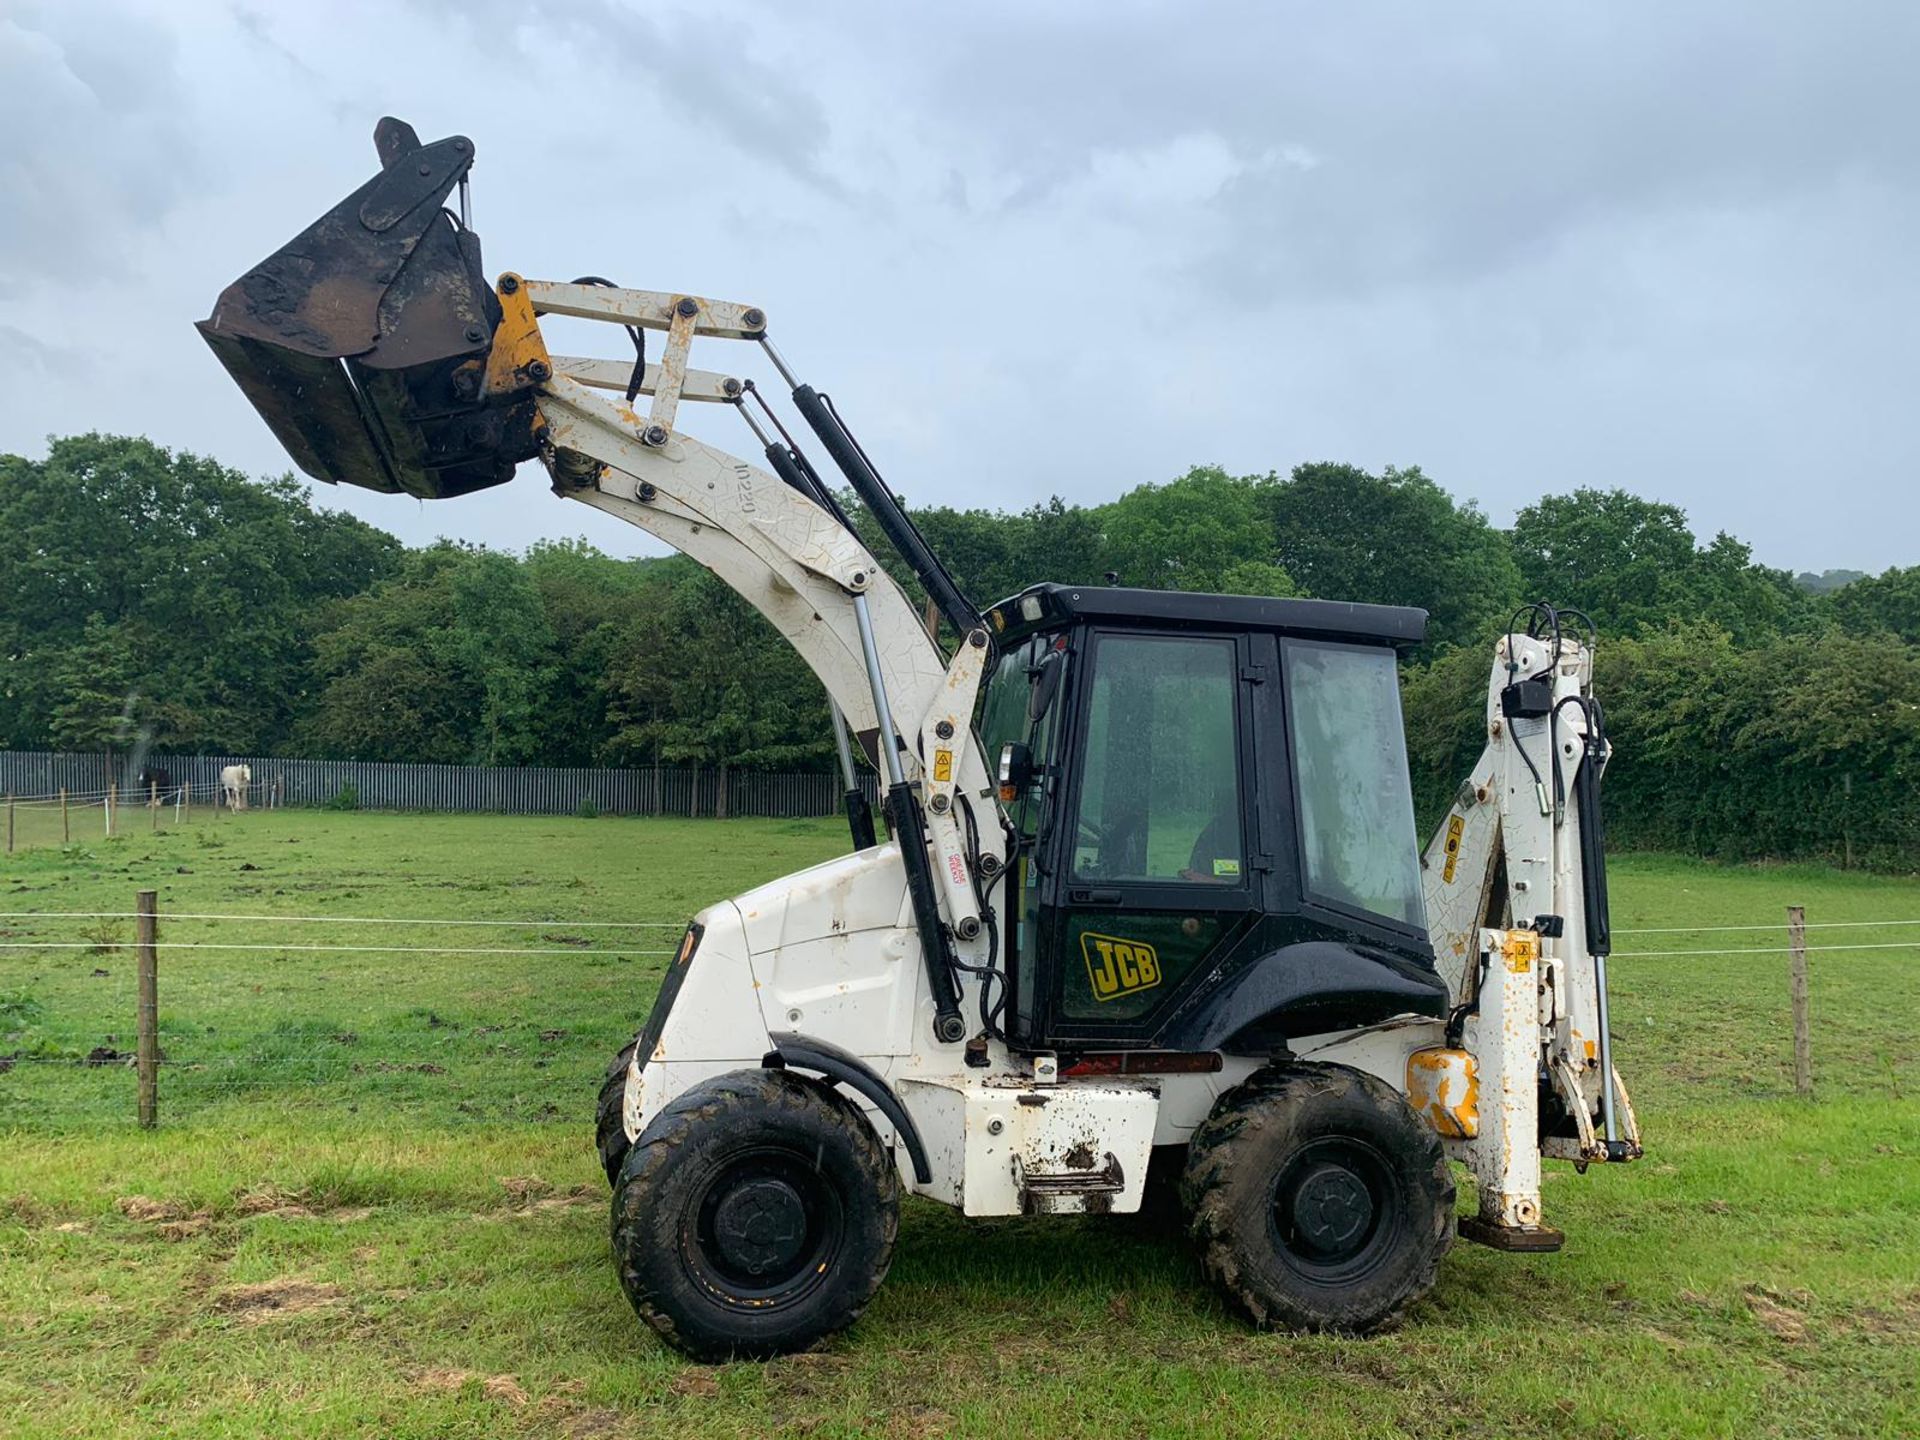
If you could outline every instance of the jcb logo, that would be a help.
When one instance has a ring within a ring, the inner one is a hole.
[[[1102,1002],[1157,986],[1162,978],[1156,951],[1152,945],[1105,935],[1085,933],[1080,940],[1089,975],[1093,998]]]

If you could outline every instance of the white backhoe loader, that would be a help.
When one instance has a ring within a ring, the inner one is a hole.
[[[437,499],[500,483],[537,458],[559,494],[629,521],[696,559],[751,602],[803,656],[830,696],[854,841],[852,853],[705,908],[687,929],[642,1030],[610,1068],[597,1116],[620,1283],[646,1323],[696,1357],[767,1356],[802,1348],[854,1321],[887,1273],[903,1191],[986,1216],[1124,1213],[1139,1210],[1154,1153],[1182,1162],[1180,1193],[1207,1272],[1256,1322],[1360,1334],[1391,1324],[1429,1287],[1456,1231],[1453,1161],[1472,1173],[1479,1204],[1458,1233],[1501,1250],[1557,1249],[1541,1208],[1540,1160],[1627,1161],[1641,1154],[1634,1114],[1611,1062],[1606,1007],[1607,912],[1598,785],[1607,757],[1584,618],[1535,605],[1494,646],[1483,754],[1423,858],[1416,844],[1395,655],[1424,638],[1423,611],[1373,605],[1039,584],[980,612],[933,555],[828,398],[794,377],[759,308],[684,294],[486,274],[464,216],[471,141],[421,142],[406,124],[381,121],[379,175],[223,293],[201,332],[304,471],[318,479]],[[952,629],[950,654],[856,534],[829,488],[752,384],[687,367],[696,336],[752,343],[784,382],[794,408]],[[675,428],[680,404],[731,404],[757,432],[766,468],[714,449]],[[541,321],[555,314],[623,326],[637,353],[617,360],[551,354]],[[887,839],[877,842],[851,754],[856,745],[882,776]]]

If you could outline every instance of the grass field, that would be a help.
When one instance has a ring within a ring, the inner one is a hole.
[[[586,1134],[600,1067],[642,1017],[679,923],[697,906],[839,850],[834,824],[423,817],[282,812],[9,857],[0,871],[0,911],[127,910],[136,889],[157,888],[164,911],[525,920],[499,929],[167,921],[163,938],[276,948],[162,952],[162,1126],[136,1129],[132,1072],[82,1057],[133,1048],[131,925],[0,918],[0,940],[98,947],[0,950],[0,1432],[10,1435],[1096,1435],[1913,1437],[1920,1421],[1920,949],[1814,954],[1815,1103],[1792,1097],[1784,960],[1778,954],[1617,960],[1614,969],[1619,1058],[1648,1131],[1648,1160],[1585,1175],[1550,1166],[1546,1204],[1569,1241],[1557,1257],[1508,1257],[1460,1245],[1404,1329],[1364,1343],[1254,1333],[1223,1309],[1164,1220],[970,1221],[925,1203],[910,1204],[891,1277],[855,1331],[813,1354],[761,1365],[694,1368],[660,1347],[627,1310],[606,1255],[604,1190]],[[1634,856],[1615,862],[1617,926],[1774,924],[1797,901],[1815,922],[1920,918],[1920,883],[1807,869],[1726,869]],[[1780,944],[1764,933],[1623,936],[1621,951]],[[302,951],[303,945],[451,945],[562,952],[526,956]],[[1920,939],[1917,928],[1814,933],[1818,945]],[[652,931],[593,930],[585,921],[667,921]]]

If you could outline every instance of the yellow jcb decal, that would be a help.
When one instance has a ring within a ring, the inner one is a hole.
[[[1155,948],[1147,943],[1088,932],[1082,935],[1081,944],[1094,999],[1103,1002],[1160,985],[1162,977]]]
[[[1456,813],[1450,816],[1443,850],[1445,857],[1443,872],[1443,883],[1451,884],[1454,880],[1464,828],[1464,821],[1462,816]]]

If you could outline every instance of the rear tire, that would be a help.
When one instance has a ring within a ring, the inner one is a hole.
[[[612,1244],[623,1288],[638,1315],[669,1343],[697,1359],[762,1358],[799,1351],[853,1323],[886,1275],[897,1233],[900,1184],[896,1165],[857,1106],[825,1085],[778,1070],[735,1071],[696,1085],[666,1106],[631,1147],[623,1162],[612,1206]]]
[[[617,1184],[622,1164],[632,1144],[625,1131],[624,1114],[625,1089],[630,1065],[640,1038],[637,1034],[610,1062],[598,1096],[596,1111],[596,1146],[601,1163],[610,1185]]]
[[[1396,1092],[1377,1078],[1346,1066],[1300,1064],[1264,1069],[1225,1095],[1193,1135],[1182,1189],[1205,1271],[1257,1324],[1358,1335],[1390,1328],[1430,1286],[1454,1233],[1454,1184],[1439,1137]]]

